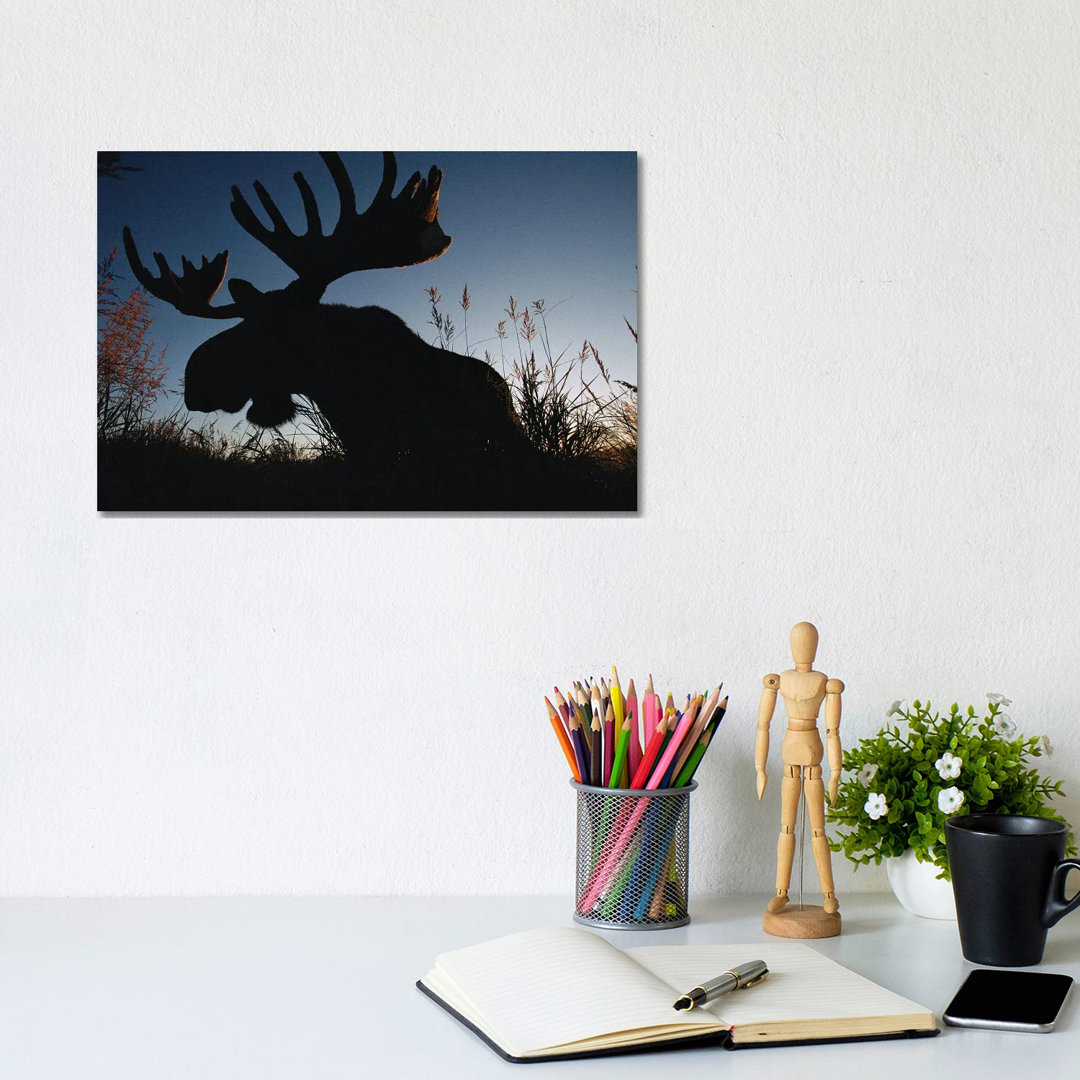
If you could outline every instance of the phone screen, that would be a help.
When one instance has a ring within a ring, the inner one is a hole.
[[[1070,976],[1051,973],[1007,971],[992,969],[978,969],[971,972],[943,1015],[944,1022],[952,1025],[1041,1032],[1052,1030],[1073,982]]]

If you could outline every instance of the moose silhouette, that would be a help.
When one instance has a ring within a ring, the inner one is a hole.
[[[485,361],[428,345],[397,316],[382,308],[319,303],[329,283],[357,270],[418,265],[440,256],[452,243],[437,220],[442,172],[433,166],[426,178],[415,172],[395,197],[397,167],[394,153],[384,152],[382,181],[367,211],[357,212],[354,188],[338,153],[321,152],[341,203],[338,220],[329,235],[324,235],[315,196],[301,171],[293,174],[306,214],[306,232],[294,234],[262,183],[253,186],[271,225],[266,227],[235,185],[230,208],[239,225],[296,273],[296,279],[282,289],[263,292],[242,278],[229,279],[230,304],[210,306],[228,271],[228,250],[196,266],[184,256],[178,276],[160,252],[153,255],[161,274],[154,276],[142,263],[129,227],[122,231],[127,258],[138,281],[150,293],[185,314],[207,318],[244,320],[196,347],[187,364],[184,381],[185,404],[190,410],[238,412],[250,401],[246,418],[259,427],[278,427],[296,416],[295,394],[306,396],[319,407],[351,459],[359,454],[369,461],[408,454],[415,460],[437,461],[448,452],[528,451],[505,380]]]

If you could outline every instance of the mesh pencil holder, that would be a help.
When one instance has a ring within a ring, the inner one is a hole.
[[[648,791],[591,787],[571,781],[577,796],[577,841],[574,921],[584,924],[612,929],[665,929],[688,924],[689,795],[698,785],[693,781],[679,788]]]

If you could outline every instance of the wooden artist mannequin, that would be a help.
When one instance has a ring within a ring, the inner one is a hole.
[[[776,895],[768,902],[763,921],[764,930],[779,937],[822,938],[839,934],[841,925],[831,868],[830,851],[825,831],[825,809],[821,762],[825,751],[817,727],[817,716],[824,700],[826,743],[830,770],[829,793],[830,803],[837,799],[842,759],[839,731],[843,683],[812,668],[818,645],[818,632],[812,624],[802,621],[791,630],[790,640],[795,669],[764,676],[755,748],[758,799],[765,791],[770,725],[778,694],[783,698],[788,717],[788,728],[780,748],[784,767],[782,783],[781,826],[777,851]],[[812,850],[825,905],[788,907],[788,893],[796,844],[795,829],[799,800],[804,793],[811,830]]]

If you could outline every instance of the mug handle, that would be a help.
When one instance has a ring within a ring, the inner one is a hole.
[[[1047,928],[1052,927],[1065,915],[1080,906],[1080,889],[1070,900],[1065,897],[1065,885],[1068,872],[1073,869],[1080,871],[1080,860],[1066,859],[1057,863],[1052,873],[1049,892],[1044,908],[1042,921]]]

